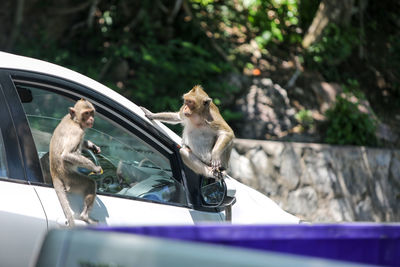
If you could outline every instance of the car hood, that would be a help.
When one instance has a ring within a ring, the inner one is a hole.
[[[271,199],[259,192],[241,183],[234,179],[227,177],[225,181],[229,189],[235,188],[236,192],[235,193],[236,202],[232,207],[232,224],[297,224],[301,221],[299,218],[283,210]]]

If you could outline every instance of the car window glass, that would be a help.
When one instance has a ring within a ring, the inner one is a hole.
[[[4,141],[1,132],[0,133],[0,177],[7,177],[8,175],[7,170],[6,159],[5,152]]]
[[[170,160],[156,149],[114,121],[97,112],[95,116],[95,122],[93,128],[86,130],[85,139],[91,141],[101,148],[101,154],[96,154],[85,149],[81,152],[96,164],[101,166],[104,174],[98,175],[90,175],[90,171],[82,168],[78,168],[79,172],[89,175],[97,181],[98,192],[106,193],[121,196],[140,198],[163,203],[186,204],[184,186],[173,177]],[[59,94],[41,89],[19,85],[18,90],[30,90],[32,97],[29,101],[22,101],[26,115],[28,119],[40,159],[45,182],[51,184],[48,162],[48,154],[50,141],[53,131],[60,121],[68,112],[68,108],[73,106],[75,101]]]

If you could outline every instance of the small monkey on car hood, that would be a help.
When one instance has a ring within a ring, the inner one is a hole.
[[[233,131],[222,117],[217,106],[212,101],[212,100],[204,90],[201,85],[196,85],[187,93],[183,95],[184,102],[179,112],[169,112],[153,113],[146,109],[141,107],[147,118],[173,124],[181,123],[184,127],[182,137],[183,147],[179,150],[185,164],[195,172],[204,176],[219,179],[222,177],[222,173],[227,167],[233,145],[234,134]]]

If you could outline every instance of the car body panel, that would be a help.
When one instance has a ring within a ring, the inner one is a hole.
[[[299,218],[296,217],[280,208],[276,203],[259,192],[231,178],[228,178],[231,184],[235,185],[236,191],[235,198],[237,199],[236,203],[232,207],[232,224],[281,224],[295,224],[299,223]]]
[[[298,255],[258,249],[240,248],[253,243],[260,244],[256,241],[263,241],[263,233],[268,232],[268,227],[257,229],[248,236],[244,237],[244,245],[237,237],[236,233],[240,232],[234,227],[228,227],[220,226],[219,228],[205,227],[204,231],[195,231],[203,227],[194,226],[194,230],[183,227],[175,227],[171,229],[167,227],[155,227],[151,229],[147,227],[128,228],[124,231],[110,229],[102,230],[93,229],[55,230],[50,231],[44,243],[37,262],[37,267],[88,266],[141,266],[164,267],[186,266],[195,267],[250,267],[270,267],[274,266],[287,267],[306,267],[313,266],[336,267],[365,267],[372,266],[346,261],[337,261],[324,258],[318,258],[305,255]],[[276,247],[291,248],[290,252],[299,248],[291,244],[297,241],[292,239],[279,240],[265,238],[267,244]],[[176,230],[184,240],[175,240],[172,236]],[[308,247],[309,250],[313,250],[318,253],[318,241],[315,241],[316,246]],[[149,231],[144,234],[134,234],[136,229],[140,233],[140,229]],[[218,237],[225,235],[230,236],[220,241]],[[329,249],[330,254],[335,254],[336,249]],[[166,238],[159,238],[163,234],[170,235]],[[208,242],[195,242],[205,238]],[[231,243],[238,243],[242,245],[234,247]],[[149,235],[158,230],[159,235]],[[382,262],[397,262],[391,259]],[[374,254],[385,254],[376,251]],[[197,234],[193,238],[192,233]],[[235,234],[230,235],[233,230]],[[392,247],[391,251],[396,251]]]
[[[159,225],[172,224],[177,225],[192,224],[202,222],[220,222],[224,219],[220,211],[215,213],[196,211],[197,214],[194,220],[192,214],[194,210],[184,207],[172,206],[168,204],[155,203],[137,200],[134,200],[98,194],[91,213],[91,217],[99,221],[99,225]],[[35,186],[38,195],[42,202],[47,215],[50,228],[57,227],[66,226],[67,222],[56,194],[53,188],[40,186]],[[82,198],[77,195],[69,195],[72,210],[78,215],[82,208]],[[87,225],[82,221],[77,223],[81,225]]]
[[[34,261],[35,257],[39,251],[42,240],[47,230],[47,224],[46,215],[34,187],[26,184],[0,180],[0,265],[5,266],[26,266]]]

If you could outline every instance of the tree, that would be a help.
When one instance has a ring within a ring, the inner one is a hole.
[[[339,0],[335,1],[327,0],[322,0],[319,5],[317,12],[312,22],[312,23],[308,29],[306,34],[303,39],[302,44],[303,48],[308,48],[312,43],[319,41],[325,28],[331,23],[348,25],[350,21],[354,4],[354,0]]]

